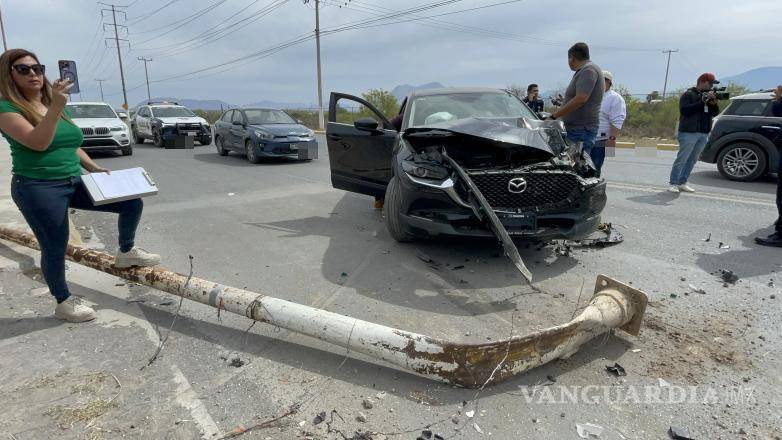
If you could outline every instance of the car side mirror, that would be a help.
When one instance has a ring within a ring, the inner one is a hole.
[[[538,116],[542,119],[546,119],[550,117],[551,115],[551,113],[542,111],[540,112],[538,112]]]
[[[354,122],[354,127],[359,130],[364,131],[374,132],[378,130],[379,123],[371,118],[363,118]]]
[[[304,123],[301,119],[297,119],[297,124],[304,125]]]

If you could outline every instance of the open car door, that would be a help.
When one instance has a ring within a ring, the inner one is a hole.
[[[381,197],[385,194],[386,187],[391,178],[392,172],[391,163],[394,146],[398,133],[384,115],[368,102],[356,96],[332,92],[330,96],[328,120],[326,132],[332,183],[334,188]]]

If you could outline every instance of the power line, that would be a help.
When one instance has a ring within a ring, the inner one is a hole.
[[[136,17],[132,17],[128,22],[132,24],[137,22],[141,20],[152,16],[179,0],[170,0],[165,4],[157,9],[154,10],[146,14]]]
[[[197,12],[185,18],[166,25],[155,30],[169,29],[160,34],[142,41],[134,43],[139,46],[168,34],[176,30],[202,16],[208,12],[218,7],[228,0],[217,0],[216,2]],[[153,31],[146,31],[144,32],[138,32],[137,34],[147,33]],[[177,24],[176,27],[172,25]]]
[[[200,35],[179,43],[175,43],[155,48],[164,50],[151,53],[158,58],[162,58],[191,51],[218,41],[270,14],[270,13],[288,3],[291,0],[274,0],[273,2],[260,10],[245,18],[236,22],[227,24],[221,29],[214,30],[205,32]],[[146,51],[155,49],[138,49]],[[213,30],[221,25],[220,24],[212,28]],[[237,26],[241,22],[245,22],[241,26]],[[196,41],[201,37],[201,41]]]

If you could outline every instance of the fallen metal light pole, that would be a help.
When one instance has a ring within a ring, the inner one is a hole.
[[[187,276],[172,272],[161,267],[121,269],[114,268],[114,257],[106,253],[69,244],[66,255],[68,259],[91,268],[223,310],[303,334],[376,358],[426,377],[465,387],[475,388],[498,382],[556,359],[568,357],[577,351],[580,346],[594,337],[617,327],[633,335],[638,335],[647,300],[645,293],[599,274],[594,295],[588,306],[576,318],[565,324],[538,331],[525,336],[517,336],[488,343],[462,343],[448,341],[368,322],[331,312],[194,277],[186,284]],[[0,226],[0,238],[37,250],[39,245],[32,234]]]

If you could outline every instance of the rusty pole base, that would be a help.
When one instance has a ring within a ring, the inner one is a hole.
[[[97,270],[226,311],[313,337],[386,362],[425,377],[464,387],[475,388],[500,382],[515,375],[557,359],[570,357],[583,343],[616,327],[637,336],[648,299],[643,292],[603,275],[598,275],[594,297],[579,316],[567,323],[522,336],[486,343],[463,343],[444,340],[376,324],[331,312],[194,277],[186,284],[187,276],[158,267],[119,269],[114,267],[114,257],[106,253],[68,244],[66,258],[72,261]],[[37,250],[38,244],[33,235],[22,231],[0,226],[0,238]]]

